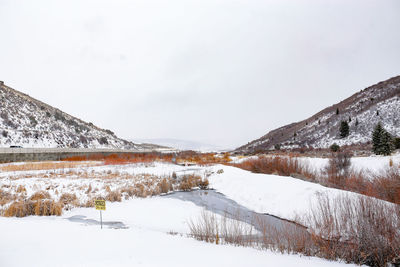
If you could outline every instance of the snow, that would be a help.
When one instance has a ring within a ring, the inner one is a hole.
[[[301,216],[308,213],[311,205],[315,205],[318,200],[318,194],[326,193],[332,196],[343,194],[357,195],[354,193],[325,187],[318,184],[304,181],[290,177],[285,177],[276,175],[260,174],[252,173],[238,168],[221,165],[217,165],[215,169],[223,169],[223,173],[219,174],[215,173],[209,178],[211,187],[222,193],[239,204],[244,206],[259,213],[266,213],[290,220],[295,220],[296,216]]]
[[[283,255],[264,250],[213,244],[197,241],[187,236],[189,232],[188,221],[197,218],[203,209],[190,202],[171,198],[157,197],[142,198],[124,199],[120,202],[107,203],[107,209],[103,214],[103,221],[107,222],[116,221],[124,224],[127,229],[112,229],[105,225],[103,229],[87,220],[99,220],[99,212],[92,208],[75,208],[66,212],[60,217],[42,217],[8,218],[0,217],[1,234],[0,245],[0,266],[175,266],[297,266],[342,266],[346,264],[296,255]],[[141,181],[145,175],[153,175],[159,179],[172,176],[173,171],[179,176],[193,172],[203,177],[209,176],[210,186],[241,205],[260,213],[266,213],[291,220],[308,212],[318,199],[318,194],[327,193],[331,196],[346,194],[353,196],[357,194],[324,187],[320,185],[289,177],[253,173],[237,168],[223,165],[205,166],[183,166],[159,163],[98,166],[96,164],[68,169],[40,171],[3,172],[0,176],[0,185],[5,186],[3,190],[14,190],[20,185],[25,185],[28,196],[38,190],[43,190],[49,187],[58,189],[58,194],[52,189],[47,190],[56,201],[62,192],[74,192],[80,201],[85,201],[85,192],[90,184],[100,195],[106,193],[105,186],[109,184],[112,190],[129,183],[133,184]],[[368,158],[353,158],[354,164],[360,168],[369,167],[376,171],[388,164],[389,157],[372,157]],[[300,159],[317,168],[322,168],[328,159],[308,158]],[[133,175],[129,179],[113,178],[102,178],[103,174]],[[84,221],[74,222],[67,219],[77,215],[84,216]],[[54,176],[57,172],[62,174],[72,172],[72,176],[60,177]],[[400,155],[392,157],[395,162],[400,161]],[[244,158],[235,158],[236,162]],[[47,178],[42,175],[53,175]]]
[[[317,258],[294,255],[285,255],[257,249],[211,244],[194,240],[183,235],[170,235],[166,232],[173,231],[181,233],[188,233],[186,221],[202,209],[191,203],[178,200],[156,197],[143,199],[134,199],[120,203],[107,203],[107,209],[103,214],[103,221],[122,221],[130,228],[126,229],[112,229],[105,227],[101,230],[99,225],[87,225],[70,221],[65,218],[80,214],[94,220],[99,220],[99,212],[88,208],[77,209],[66,213],[61,217],[50,217],[0,218],[2,237],[0,241],[0,265],[9,267],[18,266],[157,266],[175,267],[190,266],[291,266],[301,267],[316,266],[355,266],[337,262],[331,262]]]
[[[0,147],[6,148],[15,145],[21,146],[27,148],[66,148],[70,147],[75,148],[90,148],[129,149],[142,150],[150,146],[141,146],[128,142],[117,137],[111,131],[98,128],[92,124],[84,122],[79,119],[74,117],[33,98],[32,98],[5,85],[0,87],[0,97],[1,101],[0,110]]]
[[[378,174],[390,167],[390,162],[392,159],[393,165],[398,166],[400,165],[400,154],[398,153],[391,156],[381,156],[359,157],[351,157],[351,169],[356,172],[363,171],[366,173],[374,174]],[[302,163],[307,164],[317,171],[321,172],[325,167],[328,163],[329,159],[325,158],[317,158],[301,157],[297,159],[299,159]]]

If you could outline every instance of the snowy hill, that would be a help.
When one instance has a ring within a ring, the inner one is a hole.
[[[183,140],[167,138],[162,138],[160,139],[136,139],[132,140],[133,142],[146,144],[147,143],[155,144],[166,147],[173,148],[180,150],[190,150],[204,152],[210,152],[220,151],[224,150],[220,147],[214,145],[206,144],[194,141]]]
[[[339,103],[325,109],[305,120],[287,125],[272,131],[262,137],[236,149],[237,152],[250,152],[268,150],[272,149],[278,144],[283,148],[296,148],[303,147],[326,148],[335,143],[342,145],[361,145],[370,143],[373,128],[379,122],[394,136],[400,136],[400,75],[364,89]],[[347,121],[350,127],[350,132],[348,137],[340,138],[339,132],[339,128],[342,121]]]
[[[7,86],[0,82],[0,147],[16,146],[42,148],[103,148],[112,149],[116,148],[121,149],[143,149],[144,147],[122,139],[118,138],[112,131],[101,129],[91,123],[87,123],[55,108]]]

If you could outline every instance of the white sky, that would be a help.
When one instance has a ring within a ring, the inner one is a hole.
[[[273,129],[305,118],[375,83],[400,74],[400,1],[336,0],[305,1],[293,0],[170,0],[166,1],[146,0],[0,0],[0,79],[10,86],[78,117],[108,129],[125,138],[173,138],[199,141],[233,148],[259,137]]]

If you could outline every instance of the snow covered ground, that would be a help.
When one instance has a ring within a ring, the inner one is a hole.
[[[103,214],[103,221],[120,221],[130,228],[124,229],[112,229],[105,227],[101,230],[99,225],[72,222],[66,219],[76,215],[82,215],[94,220],[99,220],[99,212],[91,208],[75,209],[66,213],[61,217],[40,217],[8,218],[0,217],[1,232],[0,247],[0,266],[10,267],[15,266],[122,266],[169,266],[173,267],[186,266],[284,266],[308,267],[313,266],[356,266],[335,262],[331,262],[316,258],[293,255],[284,255],[262,250],[224,245],[218,245],[197,241],[180,234],[172,235],[166,232],[176,232],[184,234],[188,232],[187,220],[200,213],[201,208],[189,202],[158,197],[142,199],[134,199],[120,203],[107,203],[107,209]]]
[[[375,155],[367,157],[351,157],[351,169],[357,172],[360,171],[365,171],[374,174],[378,174],[383,171],[390,166],[391,159],[394,165],[400,166],[400,153],[397,153],[390,156],[377,156]],[[296,157],[300,162],[309,166],[313,171],[317,173],[321,173],[324,169],[328,163],[329,159],[327,158],[303,157]],[[256,159],[258,156],[251,156],[247,157],[232,157],[232,163],[240,163],[248,159]]]
[[[400,154],[398,153],[391,156],[381,156],[359,157],[353,157],[351,160],[351,168],[355,171],[365,171],[370,173],[377,174],[383,171],[390,166],[390,161],[391,159],[394,165],[400,165]],[[315,169],[322,170],[327,164],[329,159],[323,158],[298,158],[307,163]]]
[[[107,209],[103,214],[103,222],[121,222],[127,229],[112,229],[107,225],[101,230],[98,224],[99,212],[92,208],[77,208],[67,211],[60,217],[40,217],[10,218],[0,217],[0,266],[175,266],[297,266],[344,266],[344,263],[331,262],[320,259],[294,255],[284,255],[257,249],[205,243],[186,237],[189,232],[188,221],[197,218],[203,209],[190,202],[175,199],[159,197],[121,199],[122,202],[107,202]],[[57,201],[56,190],[75,193],[81,201],[85,201],[85,193],[89,185],[101,195],[106,193],[105,185],[109,184],[112,191],[127,184],[133,185],[149,177],[171,177],[175,173],[178,177],[187,174],[196,174],[209,179],[211,187],[222,193],[239,204],[260,213],[267,213],[288,219],[294,219],[296,214],[303,215],[317,200],[317,195],[322,192],[326,192],[331,196],[339,194],[355,194],[325,187],[293,178],[262,174],[256,174],[236,168],[222,165],[204,167],[196,166],[182,166],[163,163],[99,166],[95,164],[55,170],[35,171],[17,171],[0,173],[0,187],[4,190],[15,190],[20,185],[25,185],[27,195],[32,194],[35,188],[50,191],[52,196]],[[360,158],[359,166],[367,166],[377,168],[385,165],[389,158],[363,158],[370,163],[366,163]],[[307,159],[313,164],[323,164],[323,159]],[[74,221],[68,220],[72,217],[78,219]]]

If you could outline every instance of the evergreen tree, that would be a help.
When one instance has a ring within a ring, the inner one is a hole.
[[[392,136],[386,131],[384,131],[381,138],[381,149],[380,147],[381,154],[386,155],[386,156],[391,154],[392,153],[394,149],[393,140]]]
[[[400,138],[399,137],[395,137],[397,138],[394,138],[394,143],[393,141],[395,149],[400,149]]]
[[[395,149],[394,144],[393,137],[382,127],[381,123],[378,123],[375,127],[372,137],[373,147],[373,152],[378,155],[390,155],[393,151]]]
[[[384,129],[383,128],[381,124],[382,123],[378,123],[375,127],[372,135],[373,151],[376,155],[378,155],[380,154],[381,138],[383,134]]]
[[[330,150],[333,152],[338,152],[340,150],[340,146],[335,143],[330,146]]]
[[[343,138],[347,137],[349,134],[349,126],[347,122],[348,121],[341,121],[340,130],[340,137]]]
[[[339,115],[340,111],[339,113],[339,108],[337,108],[336,111],[336,115]]]

